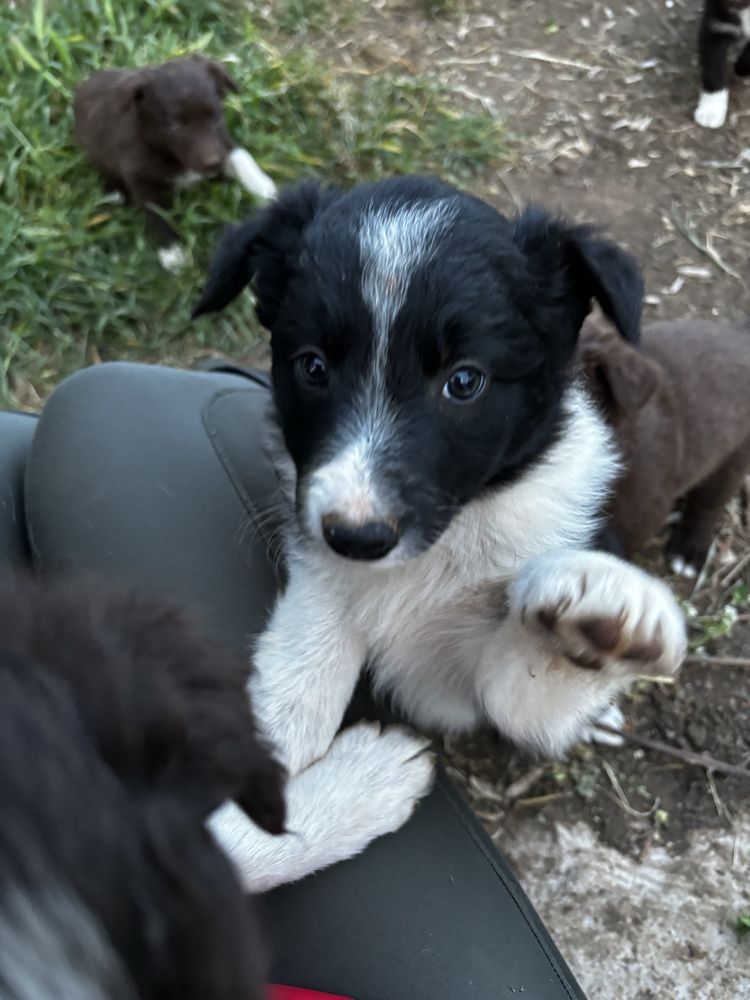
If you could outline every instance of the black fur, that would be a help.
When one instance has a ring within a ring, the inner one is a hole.
[[[405,300],[390,329],[386,380],[390,404],[399,417],[379,470],[391,499],[391,512],[401,534],[408,531],[416,547],[425,547],[441,533],[460,506],[486,489],[516,477],[549,446],[561,429],[561,402],[580,327],[596,299],[627,341],[638,340],[643,283],[633,258],[588,227],[572,224],[533,207],[510,220],[478,199],[431,178],[407,177],[359,186],[348,192],[305,185],[290,191],[243,226],[231,231],[219,248],[194,316],[222,308],[251,283],[260,319],[272,332],[274,394],[285,442],[298,470],[298,499],[304,496],[306,477],[322,463],[365,380],[373,352],[373,321],[362,294],[363,271],[357,232],[363,216],[373,207],[388,213],[400,207],[449,199],[456,208],[434,257],[415,266]],[[490,388],[472,405],[444,405],[440,389],[454,367],[466,359],[486,371]],[[294,357],[311,346],[326,357],[332,373],[326,390],[312,390],[299,383]]]
[[[702,90],[708,93],[713,93],[727,89],[729,85],[728,56],[731,46],[743,37],[738,11],[750,8],[750,0],[705,0],[698,41]],[[735,72],[742,77],[750,74],[750,42],[745,42],[735,64]]]
[[[284,824],[283,773],[257,735],[245,692],[247,665],[199,635],[176,610],[129,594],[108,595],[92,584],[14,582],[0,589],[0,995],[17,1000],[41,1000],[62,995],[140,1000],[252,1000],[259,997],[263,963],[251,912],[227,860],[204,828],[204,816],[227,797],[234,797],[264,828],[277,833]],[[12,927],[23,928],[20,946],[10,944]],[[41,985],[46,970],[60,993]]]

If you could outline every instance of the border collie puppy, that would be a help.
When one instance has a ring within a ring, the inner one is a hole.
[[[740,77],[750,76],[750,0],[705,0],[699,35],[699,51],[702,91],[693,118],[701,127],[718,129],[724,125],[727,116],[729,99],[729,81],[727,67],[729,49],[736,41],[741,41],[743,46],[734,66],[735,73]]]
[[[251,909],[234,870],[204,824],[212,810],[231,799],[218,813],[229,849],[236,816],[244,818],[242,855],[237,859],[246,887],[265,888],[294,879],[361,850],[372,837],[393,827],[392,815],[363,832],[353,827],[346,810],[361,811],[360,797],[386,794],[379,772],[383,739],[391,748],[406,740],[406,756],[413,752],[413,740],[395,729],[383,735],[368,725],[343,732],[327,760],[289,781],[285,808],[282,770],[258,735],[245,691],[248,663],[200,636],[177,610],[131,594],[106,593],[92,583],[64,581],[35,585],[21,580],[0,587],[0,996],[12,1000],[261,1000],[265,960]],[[366,771],[373,779],[352,790],[344,779],[351,765],[360,778]],[[346,754],[354,738],[358,753]]]
[[[571,224],[532,207],[513,219],[433,178],[404,177],[342,190],[302,185],[226,236],[194,315],[222,308],[251,283],[260,320],[272,334],[272,376],[290,500],[286,523],[288,583],[258,644],[250,690],[259,717],[292,775],[326,755],[363,666],[368,665],[376,688],[388,693],[417,726],[458,733],[489,723],[520,744],[553,755],[562,753],[637,674],[671,675],[685,656],[684,621],[667,586],[613,556],[587,550],[618,465],[611,432],[571,373],[578,332],[595,298],[626,340],[637,341],[643,283],[633,259],[589,227]],[[417,771],[394,779],[392,805],[421,793]],[[359,819],[365,829],[378,814],[368,807]]]
[[[153,207],[169,209],[174,188],[222,173],[235,178],[251,193],[266,200],[275,196],[274,182],[262,171],[248,151],[237,146],[227,133],[221,101],[228,91],[238,92],[239,88],[221,63],[195,55],[153,67],[97,71],[77,88],[74,101],[75,137],[101,174],[106,187],[124,195],[144,213],[148,229],[158,245],[159,261],[165,269],[176,271],[186,262],[177,232]]]

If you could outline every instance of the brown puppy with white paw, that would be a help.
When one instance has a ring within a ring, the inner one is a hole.
[[[614,332],[587,322],[580,336],[579,353],[588,382],[616,433],[626,467],[609,508],[609,546],[631,554],[661,529],[678,500],[685,499],[683,516],[673,529],[666,549],[673,570],[694,577],[704,563],[726,503],[738,491],[750,466],[750,325],[740,326],[688,319],[652,323],[643,329],[640,348],[634,348]]]
[[[237,146],[227,132],[221,103],[227,92],[240,90],[221,63],[195,55],[152,68],[99,70],[77,88],[74,105],[76,139],[102,175],[106,187],[120,192],[145,212],[146,223],[159,248],[159,260],[166,269],[177,270],[185,260],[175,230],[154,207],[168,209],[174,188],[207,177],[223,173],[235,177],[248,191],[264,199],[274,197],[276,187],[247,151]]]

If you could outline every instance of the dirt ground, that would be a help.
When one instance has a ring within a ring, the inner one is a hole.
[[[740,659],[739,666],[712,660],[689,663],[677,685],[640,684],[624,707],[630,729],[639,736],[669,744],[677,755],[631,745],[620,748],[579,747],[564,763],[530,761],[489,733],[446,745],[446,759],[501,849],[513,860],[525,885],[591,997],[643,1000],[657,997],[750,999],[750,934],[742,941],[734,926],[741,914],[750,914],[750,780],[686,763],[679,752],[693,751],[745,769],[750,763],[750,606],[735,587],[750,582],[750,528],[740,505],[732,509],[704,577],[692,590],[672,581],[699,613],[714,616],[691,630],[709,656]],[[691,120],[698,88],[695,48],[699,0],[646,0],[609,7],[589,0],[469,1],[445,19],[427,19],[418,1],[372,3],[346,36],[326,39],[338,63],[360,73],[427,71],[471,100],[479,100],[508,129],[507,162],[485,179],[481,192],[506,211],[530,199],[603,224],[641,259],[647,281],[646,320],[691,314],[737,320],[750,317],[750,83],[735,86],[728,125],[719,132],[698,129]],[[725,613],[733,588],[740,607]]]

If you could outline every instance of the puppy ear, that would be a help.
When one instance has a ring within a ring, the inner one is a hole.
[[[655,362],[641,353],[639,349],[624,343],[613,335],[608,335],[587,324],[582,331],[579,343],[579,352],[585,376],[595,394],[608,412],[624,414],[635,412],[644,406],[655,392],[659,379],[659,369]]]
[[[515,241],[524,251],[540,282],[545,281],[549,296],[558,302],[564,297],[573,308],[572,319],[577,332],[591,309],[593,300],[597,301],[605,315],[611,320],[623,338],[632,343],[638,343],[644,287],[641,274],[634,258],[615,244],[600,237],[598,230],[592,226],[572,224],[563,219],[557,219],[535,206],[529,206],[515,221]]]
[[[323,192],[317,183],[307,182],[287,192],[244,224],[229,229],[221,241],[210,267],[208,280],[192,313],[192,319],[207,313],[223,310],[252,280],[256,297],[258,319],[269,329],[273,326],[300,249],[303,234],[323,201],[338,195],[334,189]]]
[[[595,227],[577,226],[570,229],[568,238],[572,280],[590,304],[592,298],[598,302],[603,312],[612,321],[624,340],[634,344],[639,342],[644,285],[643,279],[634,257],[615,244],[600,238]]]
[[[123,111],[134,103],[138,109],[148,97],[150,86],[150,76],[147,70],[139,70],[128,73],[120,79],[115,88],[119,102]]]
[[[213,78],[220,96],[223,97],[229,91],[239,93],[240,89],[238,84],[229,74],[222,63],[214,60],[208,59],[197,53],[191,55],[195,61],[203,65]]]

